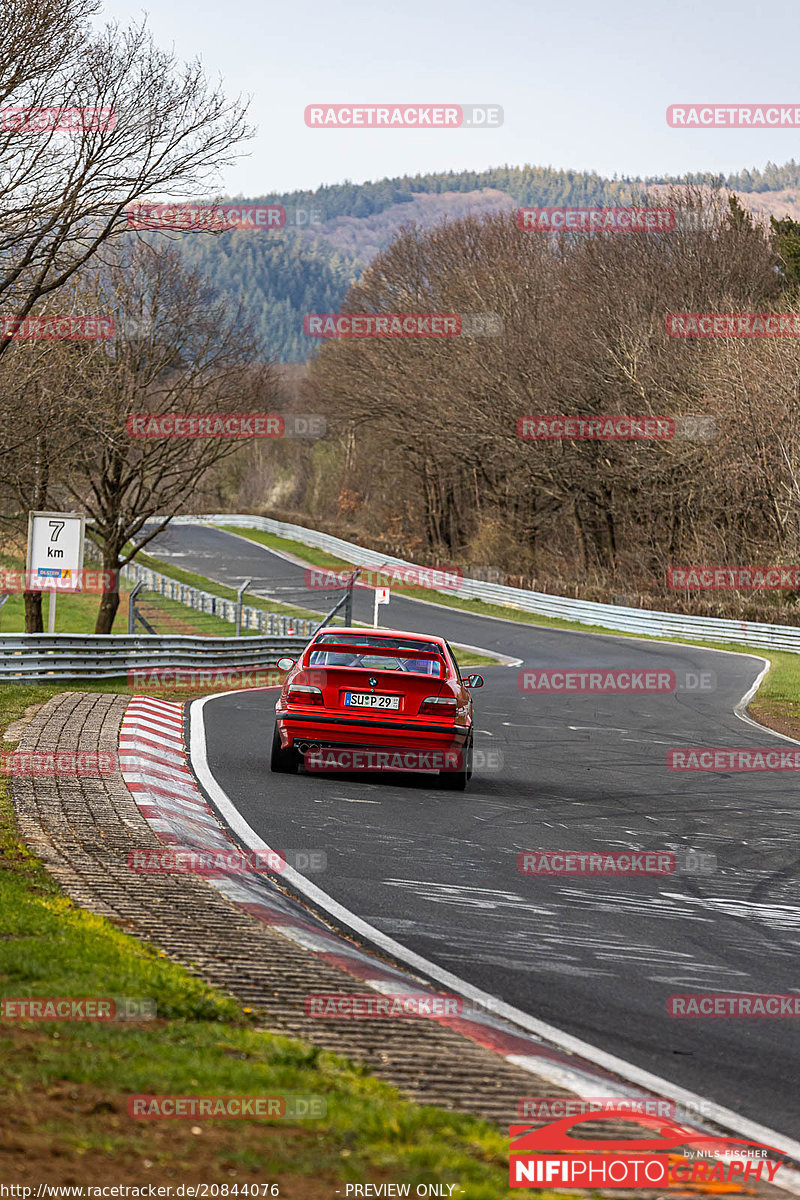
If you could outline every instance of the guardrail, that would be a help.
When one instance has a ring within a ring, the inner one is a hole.
[[[562,597],[465,578],[460,588],[446,593],[465,599],[479,599],[493,604],[588,625],[597,625],[627,633],[638,633],[653,637],[726,642],[767,649],[778,649],[800,653],[800,627],[694,616],[653,610],[621,607],[609,604]],[[373,551],[336,537],[270,518],[238,514],[199,515],[173,517],[174,524],[234,525],[270,533],[326,551],[353,565],[367,567],[392,566],[407,567],[415,565],[404,560]]]
[[[119,572],[122,578],[134,583],[142,582],[148,590],[184,605],[195,611],[206,613],[235,624],[237,616],[238,601],[223,598],[175,580],[152,569],[136,563],[129,563]],[[269,636],[301,636],[309,639],[321,623],[321,619],[315,620],[274,613],[247,605],[242,605],[242,629],[252,629]]]
[[[274,666],[281,656],[287,654],[295,657],[309,639],[305,636],[226,638],[183,636],[151,636],[44,634],[2,634],[0,638],[0,682],[52,681],[125,677],[132,671],[173,669],[254,671]]]

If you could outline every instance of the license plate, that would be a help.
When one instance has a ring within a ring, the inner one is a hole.
[[[345,706],[353,706],[393,710],[398,710],[400,705],[400,697],[383,694],[346,692],[344,696]]]

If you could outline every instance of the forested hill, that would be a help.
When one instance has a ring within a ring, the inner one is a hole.
[[[287,226],[283,231],[180,234],[180,246],[191,263],[203,269],[221,290],[244,302],[257,322],[268,353],[282,361],[304,361],[314,350],[316,343],[302,334],[304,313],[337,311],[349,287],[366,265],[389,242],[400,227],[413,222],[424,227],[471,213],[511,210],[519,206],[626,204],[642,187],[687,182],[737,190],[756,211],[800,217],[800,166],[793,160],[782,166],[772,164],[726,176],[706,174],[683,177],[605,178],[595,173],[532,166],[495,168],[481,172],[451,172],[403,177],[359,184],[346,182],[305,191],[246,198],[248,204],[281,204],[287,211]]]

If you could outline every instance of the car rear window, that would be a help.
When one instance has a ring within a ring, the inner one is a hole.
[[[381,638],[358,635],[344,635],[333,632],[319,637],[309,655],[308,666],[346,666],[374,670],[393,670],[439,677],[444,674],[445,664],[442,647],[434,643],[393,638]],[[347,644],[348,651],[316,649],[326,644]],[[420,654],[435,655],[435,658],[420,658]]]

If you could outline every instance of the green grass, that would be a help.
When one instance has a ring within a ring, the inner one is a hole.
[[[56,632],[79,634],[93,632],[99,603],[99,595],[94,593],[72,594],[63,593],[57,594],[56,611]],[[24,632],[25,626],[24,596],[20,593],[11,593],[0,609],[0,633],[13,633]],[[0,567],[16,571],[25,571],[25,560],[20,556],[4,554],[0,556]],[[51,596],[44,595],[42,608],[45,630],[47,627]]]
[[[115,1159],[172,1170],[191,1161],[193,1149],[189,1122],[167,1122],[166,1140],[159,1122],[136,1122],[126,1116],[126,1096],[132,1093],[179,1094],[311,1095],[325,1098],[328,1115],[304,1125],[250,1120],[212,1121],[197,1117],[198,1130],[209,1135],[203,1151],[211,1156],[209,1181],[225,1173],[256,1172],[262,1180],[275,1171],[338,1182],[390,1177],[393,1182],[457,1181],[472,1200],[511,1198],[507,1182],[507,1140],[499,1130],[479,1120],[413,1104],[348,1061],[309,1044],[256,1029],[257,1015],[167,960],[162,952],[125,934],[108,921],[76,907],[66,899],[19,837],[5,776],[0,776],[0,978],[3,996],[131,996],[156,1000],[158,1021],[137,1023],[3,1021],[0,1027],[0,1141],[7,1141],[3,1170],[13,1165],[17,1150],[25,1164],[24,1139],[45,1135],[65,1170],[80,1168],[79,1178],[92,1177],[94,1165]],[[46,690],[9,686],[0,692],[0,726],[3,730]],[[26,1168],[26,1181],[40,1179],[34,1159]],[[0,749],[7,751],[14,745],[3,740]]]
[[[227,532],[243,536],[269,549],[286,552],[302,559],[310,565],[348,571],[355,569],[353,565],[325,552],[298,542],[260,531],[227,525],[217,527]],[[465,666],[476,666],[495,665],[498,659],[489,653],[481,654],[452,643],[459,652],[458,657],[459,664]],[[392,591],[402,595],[424,599],[430,599],[430,590],[419,588],[393,587]]]
[[[771,666],[751,706],[753,714],[766,722],[768,716],[783,716],[800,721],[800,655],[783,651],[758,649],[744,645],[673,637],[661,639],[644,634],[626,633],[600,625],[587,625],[559,618],[553,618],[479,600],[469,600],[438,592],[432,594],[428,588],[393,588],[397,593],[458,610],[534,626],[577,632],[625,637],[655,642],[676,642],[684,645],[761,656],[769,659]],[[283,549],[313,565],[342,569],[352,569],[352,565],[302,543],[258,531],[231,526],[221,527],[229,532],[236,533],[274,549]],[[459,655],[459,662],[464,658],[464,665],[471,665],[462,651]]]
[[[234,600],[238,597],[236,590],[219,582],[175,566],[145,553],[140,552],[136,557],[136,563],[152,569],[177,581],[229,600]],[[297,606],[289,605],[247,592],[244,595],[244,604],[270,612],[315,620],[320,616],[320,612]],[[192,614],[197,617],[205,614]]]
[[[139,596],[139,604],[143,614],[159,634],[173,632],[186,635],[230,637],[235,636],[235,624],[208,613],[197,612],[179,602],[144,589]],[[86,634],[94,632],[100,596],[93,593],[79,594],[58,593],[56,610],[56,633]],[[229,600],[236,600],[236,590],[203,576],[183,570],[146,554],[139,554],[136,562],[177,581]],[[0,610],[0,633],[24,633],[25,623],[24,597],[20,594],[11,594]],[[274,613],[317,620],[320,614],[303,608],[279,603],[247,592],[244,598],[245,604]],[[119,634],[127,633],[127,615],[123,601],[115,619],[114,632]],[[21,571],[25,563],[21,558],[5,555],[0,557],[0,566]],[[123,579],[120,585],[121,596],[126,597],[134,585]],[[49,597],[45,596],[43,603],[43,622],[47,628]],[[259,636],[258,630],[243,629],[242,636]],[[140,625],[136,633],[145,633]]]
[[[244,537],[269,549],[294,555],[310,565],[340,570],[352,570],[353,566],[345,560],[336,557],[324,551],[293,540],[257,530],[236,526],[222,525],[215,528]]]

